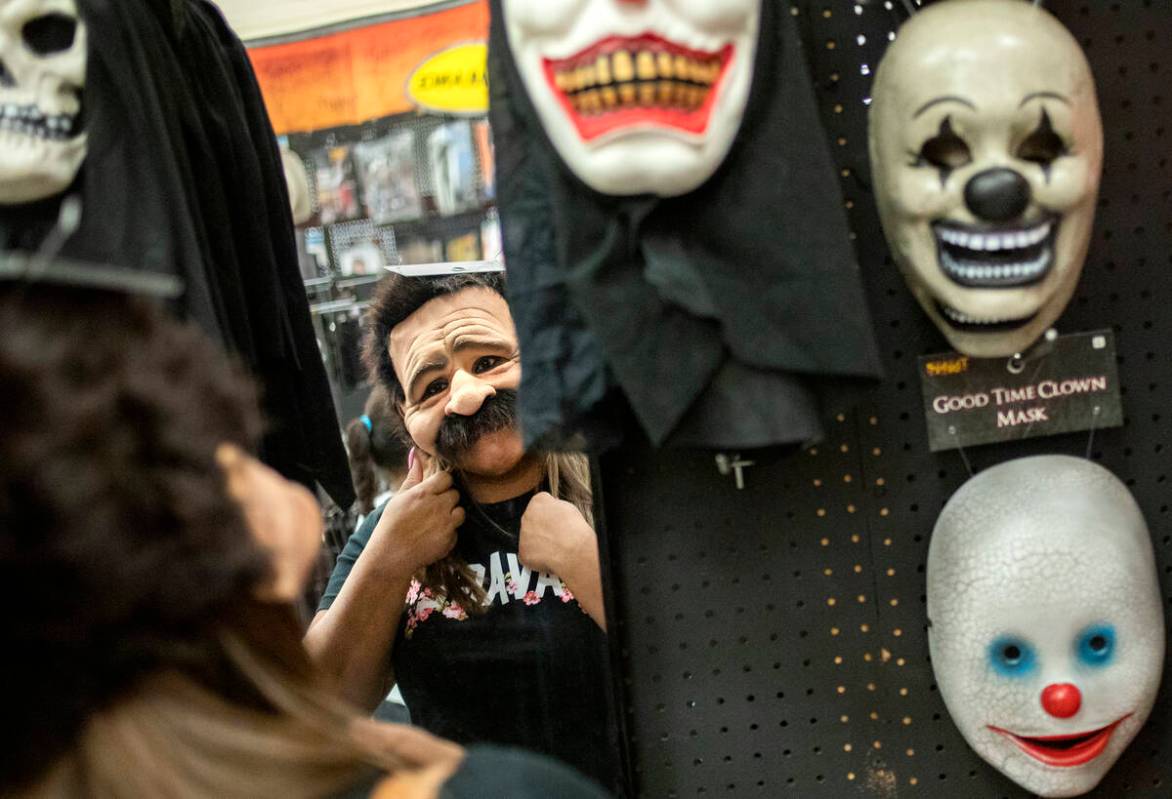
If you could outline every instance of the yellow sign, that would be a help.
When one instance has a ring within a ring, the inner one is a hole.
[[[954,359],[929,362],[925,364],[926,372],[929,376],[953,375],[963,373],[967,371],[969,366],[969,356],[961,356]]]
[[[487,46],[483,41],[458,45],[442,51],[430,57],[415,70],[408,79],[407,92],[411,100],[422,109],[440,113],[457,114],[484,114],[488,107],[487,59]]]

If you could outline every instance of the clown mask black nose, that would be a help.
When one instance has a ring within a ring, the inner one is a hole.
[[[1031,191],[1028,181],[1020,174],[1012,169],[1002,168],[993,168],[980,173],[969,180],[965,188],[965,204],[975,217],[982,221],[994,223],[1008,222],[1020,218],[1031,203]]]

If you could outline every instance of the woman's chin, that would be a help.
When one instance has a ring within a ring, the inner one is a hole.
[[[514,427],[482,436],[471,449],[463,454],[455,464],[460,471],[469,476],[487,478],[500,478],[505,477],[522,465],[525,455],[525,451],[519,430]]]

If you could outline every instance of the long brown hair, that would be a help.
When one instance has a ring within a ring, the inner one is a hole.
[[[242,608],[235,621],[219,631],[214,644],[223,653],[223,672],[210,682],[174,668],[147,675],[125,698],[93,714],[82,729],[72,749],[55,763],[48,777],[29,790],[28,797],[89,796],[104,799],[120,797],[184,797],[314,799],[335,794],[403,765],[373,726],[358,723],[353,712],[316,681],[299,645],[299,627],[289,608],[254,603]],[[285,657],[274,657],[270,648],[275,644]]]
[[[376,383],[364,406],[364,416],[351,420],[347,425],[345,431],[350,470],[358,500],[359,513],[370,514],[380,488],[379,468],[388,472],[405,470],[409,445],[398,414],[384,387]]]
[[[0,392],[5,398],[5,432],[0,438],[0,583],[23,601],[21,609],[0,618],[0,638],[13,656],[0,658],[0,683],[8,688],[0,744],[0,794],[23,789],[35,795],[277,797],[284,799],[325,795],[378,768],[393,769],[399,760],[333,699],[310,666],[292,609],[255,600],[256,589],[270,578],[270,561],[251,536],[213,454],[220,443],[254,446],[260,430],[254,387],[198,331],[170,320],[152,305],[120,295],[58,288],[0,286]]]
[[[547,453],[543,454],[545,481],[552,496],[573,504],[593,528],[593,495],[588,457],[582,454],[565,452],[561,453]],[[431,588],[437,597],[457,601],[468,612],[474,615],[483,614],[487,609],[484,604],[487,594],[477,575],[464,560],[452,555],[426,567],[416,577],[420,583]],[[439,461],[435,468],[452,469],[450,465]]]

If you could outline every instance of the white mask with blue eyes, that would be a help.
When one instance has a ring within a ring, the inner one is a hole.
[[[927,566],[927,605],[931,656],[937,683],[951,717],[971,747],[985,760],[1022,787],[1043,797],[1075,797],[1094,789],[1135,736],[1152,710],[1163,670],[1164,628],[1163,608],[1151,540],[1141,512],[1125,485],[1107,470],[1087,460],[1053,454],[1010,461],[987,470],[968,481],[947,503],[934,529]]]

